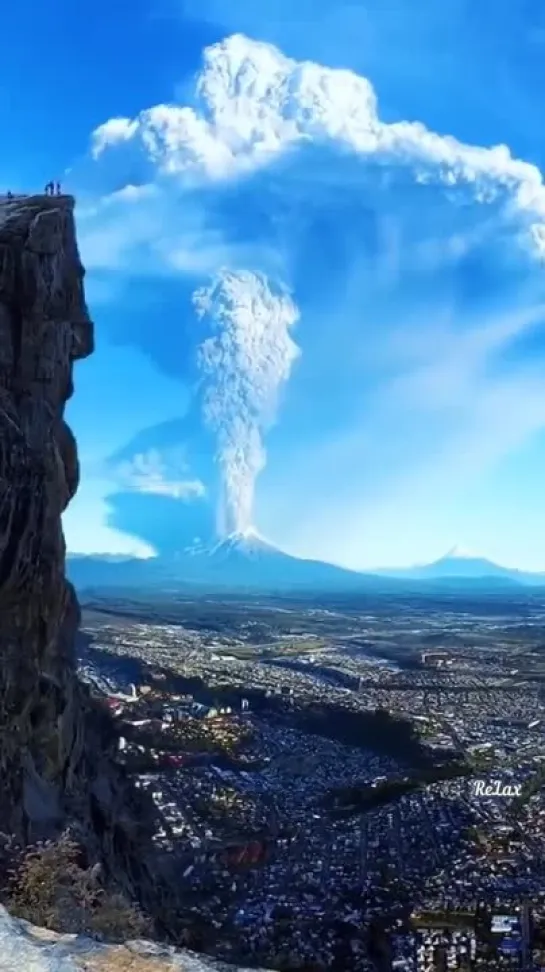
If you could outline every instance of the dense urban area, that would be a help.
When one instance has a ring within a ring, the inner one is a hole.
[[[545,696],[545,597],[538,593],[455,594],[445,589],[399,596],[308,599],[164,598],[84,596],[79,671],[91,690],[114,715],[120,762],[158,806],[157,849],[183,888],[186,910],[180,917],[184,943],[225,960],[275,969],[420,972],[545,968],[545,739],[542,713]]]

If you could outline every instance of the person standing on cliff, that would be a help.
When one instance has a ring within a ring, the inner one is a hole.
[[[59,181],[58,180],[55,184],[55,193],[57,196],[61,195],[61,185]]]
[[[45,187],[45,194],[48,195],[53,195],[53,182],[51,181],[51,182],[47,183]]]

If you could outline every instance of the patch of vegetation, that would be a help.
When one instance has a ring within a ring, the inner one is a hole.
[[[136,938],[148,937],[152,932],[152,921],[119,892],[102,887],[99,866],[85,867],[81,865],[81,847],[66,834],[57,840],[37,844],[18,853],[13,863],[4,903],[11,915],[56,932],[84,934],[102,941],[122,942]]]

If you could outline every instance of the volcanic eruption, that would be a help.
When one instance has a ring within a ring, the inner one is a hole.
[[[204,422],[215,438],[215,456],[220,472],[220,497],[217,514],[217,532],[220,537],[249,535],[253,530],[253,506],[256,479],[267,460],[262,438],[276,417],[279,390],[289,377],[293,363],[301,352],[289,333],[299,316],[298,310],[286,290],[259,273],[222,270],[211,284],[196,291],[193,301],[199,319],[209,327],[209,334],[198,348],[199,393]]]

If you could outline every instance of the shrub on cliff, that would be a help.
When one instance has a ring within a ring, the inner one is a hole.
[[[64,834],[59,840],[39,844],[24,851],[13,869],[6,906],[13,915],[37,925],[60,932],[84,934],[106,941],[121,941],[149,936],[152,930],[150,920],[121,894],[101,887],[97,868],[80,866],[81,851],[77,843]]]

